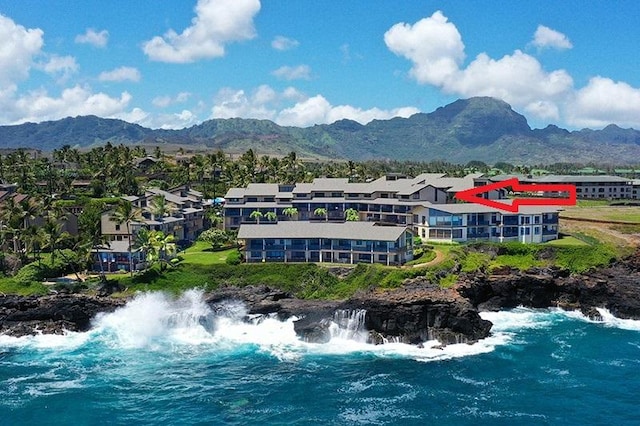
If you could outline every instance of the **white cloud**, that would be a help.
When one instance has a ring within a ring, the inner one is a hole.
[[[0,94],[0,122],[15,124],[27,122],[39,122],[49,120],[55,120],[70,116],[87,115],[95,115],[103,117],[112,117],[122,112],[128,105],[132,98],[129,93],[123,92],[119,98],[110,96],[104,93],[93,93],[89,87],[77,85],[71,88],[64,89],[59,97],[53,97],[43,90],[33,91],[21,96],[16,96],[15,89],[11,92],[7,91]]]
[[[43,31],[40,29],[27,29],[21,25],[17,25],[13,20],[0,14],[0,86],[9,85],[23,79],[27,78],[34,61],[34,57],[41,53],[41,49],[43,45]]]
[[[561,50],[567,49],[571,49],[573,46],[571,42],[566,35],[543,25],[539,25],[536,30],[532,44],[539,48],[553,48]]]
[[[139,70],[133,67],[129,67],[123,66],[110,71],[105,71],[100,74],[98,78],[101,81],[109,81],[116,82],[129,81],[136,82],[140,81],[141,77]]]
[[[273,71],[272,74],[278,78],[286,80],[301,80],[299,79],[309,80],[311,77],[311,68],[307,65],[299,65],[294,67],[287,66],[283,66]]]
[[[284,51],[293,49],[300,45],[297,40],[278,35],[272,40],[271,45],[275,50]]]
[[[290,87],[281,92],[277,92],[268,86],[262,85],[249,95],[243,90],[224,89],[219,92],[215,100],[211,118],[250,118],[269,119],[281,125],[306,127],[316,124],[329,124],[341,119],[350,119],[365,124],[375,119],[387,119],[395,117],[407,117],[420,111],[415,107],[407,107],[389,110],[383,110],[376,108],[365,110],[348,105],[333,106],[328,100],[321,95],[310,97],[305,96],[295,88]]]
[[[384,35],[384,40],[388,48],[395,54],[409,59],[413,64],[410,73],[418,82],[436,85],[444,85],[459,70],[459,66],[465,58],[464,45],[460,34],[454,24],[449,22],[447,17],[437,10],[431,17],[422,19],[413,25],[403,23],[395,24]]]
[[[537,59],[519,50],[496,60],[481,52],[465,69],[462,65],[465,54],[462,39],[456,27],[439,10],[429,18],[422,19],[413,25],[397,24],[390,28],[385,35],[385,42],[391,51],[410,60],[413,64],[409,74],[419,83],[434,85],[447,93],[461,95],[465,97],[478,96],[490,96],[502,99],[517,108],[524,108],[539,118],[559,118],[559,102],[565,99],[573,89],[573,79],[565,70],[545,71]]]
[[[270,92],[268,87],[262,86],[248,96],[244,90],[236,90],[229,88],[225,88],[219,91],[214,101],[214,105],[212,109],[212,118],[252,118],[273,120],[276,113],[275,109],[270,104],[274,102],[273,96],[276,92]]]
[[[64,83],[73,74],[78,72],[79,67],[74,57],[70,56],[60,56],[54,55],[49,58],[47,62],[37,65],[39,69],[41,69],[48,74],[59,76],[58,83]]]
[[[105,48],[108,42],[109,34],[107,30],[102,30],[98,32],[92,28],[88,28],[84,34],[77,35],[75,38],[75,42],[81,44],[89,44],[95,47],[101,48]]]
[[[114,116],[114,117],[131,123],[135,123],[148,128],[157,129],[180,129],[194,125],[198,123],[198,116],[189,110],[184,110],[180,112],[171,114],[152,114],[140,108],[134,108],[130,111],[121,113]]]
[[[191,93],[187,92],[180,92],[174,97],[167,95],[163,96],[159,96],[153,99],[152,102],[153,105],[160,108],[165,108],[171,105],[176,104],[183,103],[187,101],[191,97]]]
[[[192,19],[192,25],[185,29],[180,35],[173,30],[169,30],[164,36],[157,36],[144,43],[143,51],[151,60],[163,62],[180,63],[188,63],[203,59],[222,57],[225,53],[225,46],[228,42],[247,40],[255,37],[255,30],[253,24],[253,19],[260,9],[260,0],[198,0],[195,10],[197,16]]]
[[[567,121],[574,126],[601,127],[614,123],[623,126],[633,126],[640,129],[640,88],[635,88],[624,82],[616,82],[608,78],[598,76],[590,79],[587,85],[576,92],[575,98],[567,108]]]
[[[329,124],[342,119],[348,119],[356,121],[362,124],[366,124],[376,119],[386,120],[395,117],[408,117],[418,112],[418,108],[407,107],[390,110],[382,110],[375,108],[365,110],[348,105],[332,106],[330,102],[321,95],[316,95],[281,111],[277,115],[276,122],[281,125],[290,126],[307,127],[316,124]]]

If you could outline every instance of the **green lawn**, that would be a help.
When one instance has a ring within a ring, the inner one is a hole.
[[[640,207],[634,206],[581,206],[569,208],[561,212],[560,217],[589,219],[605,221],[617,221],[631,223],[640,223]]]
[[[555,246],[559,247],[576,246],[589,246],[588,243],[573,236],[565,236],[559,239],[550,241],[545,243],[545,245]]]
[[[238,249],[234,248],[220,251],[211,251],[211,245],[207,243],[199,241],[179,254],[183,259],[183,264],[188,265],[190,264],[207,266],[209,265],[224,264],[229,254]]]

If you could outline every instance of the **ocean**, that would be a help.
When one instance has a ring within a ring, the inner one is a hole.
[[[493,322],[492,336],[474,344],[450,345],[441,350],[434,341],[421,348],[394,342],[376,346],[364,343],[361,312],[343,313],[332,327],[332,340],[324,345],[301,342],[294,333],[292,321],[280,321],[272,317],[254,317],[249,324],[240,320],[247,314],[239,302],[218,306],[215,313],[203,302],[201,293],[194,290],[175,300],[161,293],[143,293],[115,312],[98,316],[89,332],[15,338],[0,335],[0,425],[295,425],[448,425],[489,424],[494,425],[543,424],[640,425],[640,322],[616,319],[603,309],[604,322],[594,323],[578,313],[550,310],[518,309],[481,315]]]

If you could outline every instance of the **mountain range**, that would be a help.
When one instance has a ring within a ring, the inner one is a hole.
[[[524,116],[513,110],[509,104],[488,96],[459,100],[428,113],[419,113],[407,118],[395,118],[388,120],[375,120],[365,125],[345,119],[326,125],[317,125],[305,128],[280,126],[271,121],[251,119],[213,119],[188,128],[176,130],[151,129],[120,120],[86,116],[43,122],[0,127],[0,148],[33,148],[49,151],[66,145],[83,148],[106,143],[141,144],[152,146],[180,145],[187,149],[221,149],[227,152],[244,152],[251,147],[257,154],[284,155],[292,151],[303,157],[323,159],[348,159],[357,161],[375,159],[427,161],[438,160],[460,163],[477,160],[493,164],[499,161],[506,161],[518,164],[545,164],[559,162],[638,164],[640,160],[640,131],[621,128],[612,124],[601,130],[586,129],[571,131],[550,125],[543,129],[532,129]]]

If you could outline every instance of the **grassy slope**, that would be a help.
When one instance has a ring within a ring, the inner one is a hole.
[[[602,224],[565,221],[561,223],[562,232],[572,234],[545,244],[483,244],[499,249],[499,254],[487,254],[494,251],[477,251],[473,245],[438,245],[434,248],[443,255],[443,259],[436,264],[419,267],[408,265],[402,268],[365,264],[357,265],[347,277],[340,279],[329,273],[327,268],[313,264],[283,264],[277,263],[229,265],[225,261],[236,249],[212,252],[207,244],[199,242],[180,254],[182,261],[178,266],[161,273],[156,268],[131,278],[127,275],[115,275],[111,279],[117,280],[128,289],[121,295],[130,295],[137,291],[154,290],[164,290],[176,293],[195,287],[211,290],[225,284],[236,285],[266,285],[292,292],[299,297],[339,299],[348,297],[360,290],[370,288],[393,288],[401,286],[405,279],[420,277],[443,286],[451,286],[459,276],[453,270],[464,272],[487,271],[505,266],[525,270],[529,268],[556,265],[570,270],[575,273],[585,272],[591,268],[608,264],[614,258],[624,256],[633,250],[632,239],[620,237],[621,233]],[[26,280],[21,282],[13,278],[0,278],[0,293],[44,294],[49,290],[39,282]],[[574,208],[585,215],[606,215],[600,206],[587,205]],[[428,249],[423,257],[413,263],[418,264],[434,259],[434,252]],[[625,220],[635,217],[634,210],[623,210]]]

